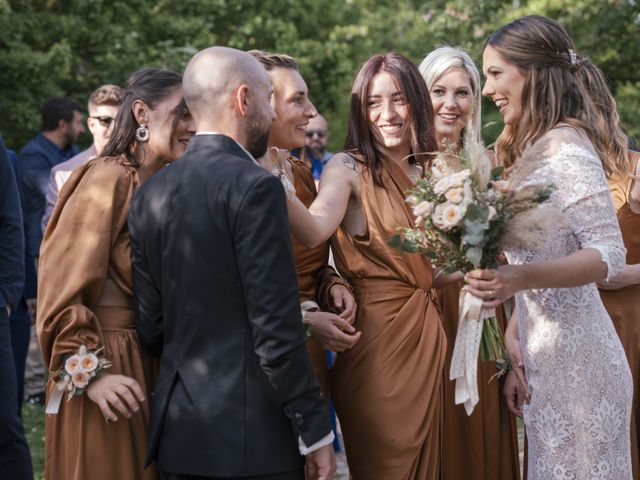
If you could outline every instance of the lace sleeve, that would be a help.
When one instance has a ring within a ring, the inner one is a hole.
[[[551,163],[557,191],[554,195],[565,215],[570,227],[580,244],[581,248],[592,248],[598,250],[603,261],[608,267],[607,280],[621,273],[626,263],[626,252],[603,168],[599,159],[589,152],[574,144],[567,144],[555,155]]]

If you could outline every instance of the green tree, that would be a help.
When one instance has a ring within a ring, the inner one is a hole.
[[[84,102],[91,91],[104,82],[123,84],[131,73],[144,66],[159,66],[180,71],[193,53],[202,48],[216,44],[245,49],[256,48],[287,53],[298,60],[316,106],[329,120],[332,150],[339,149],[344,139],[351,85],[361,64],[374,53],[398,51],[417,63],[432,49],[441,44],[457,45],[467,49],[480,66],[483,43],[497,27],[520,16],[533,13],[547,15],[558,20],[567,27],[581,52],[591,57],[604,71],[618,97],[622,119],[629,132],[640,137],[639,80],[636,66],[640,64],[640,51],[634,48],[640,39],[640,7],[636,0],[454,0],[417,1],[411,0],[185,0],[0,0],[0,49],[0,100],[2,104],[1,128],[8,145],[18,148],[39,129],[41,104],[52,95],[67,95]],[[493,141],[502,128],[501,117],[491,103],[485,101],[483,108],[484,123],[492,124],[483,132],[487,142]]]

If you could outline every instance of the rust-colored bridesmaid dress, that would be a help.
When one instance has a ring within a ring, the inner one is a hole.
[[[633,479],[640,480],[640,419],[638,410],[640,399],[639,391],[640,385],[640,284],[635,284],[616,290],[600,290],[601,298],[619,336],[626,354],[632,374],[634,384],[634,388],[631,418],[631,452]],[[633,212],[627,201],[632,178],[610,180],[610,185],[619,223],[627,253],[627,264],[640,264],[640,215]]]
[[[123,157],[95,159],[76,170],[63,188],[45,233],[40,257],[37,331],[45,361],[51,372],[61,369],[66,356],[76,352],[80,344],[92,348],[104,348],[102,354],[113,364],[108,373],[125,375],[134,378],[144,391],[146,399],[141,405],[141,410],[128,419],[119,414],[116,422],[107,423],[97,405],[84,394],[61,402],[59,414],[47,416],[45,426],[45,475],[48,480],[152,480],[157,478],[155,464],[145,470],[144,465],[146,450],[150,392],[157,373],[157,362],[143,353],[135,332],[135,315],[132,305],[132,280],[129,237],[126,222],[129,203],[139,181],[136,168]],[[48,400],[55,386],[49,382],[46,393]]]
[[[360,183],[362,207],[367,226],[366,234],[352,237],[342,226],[336,234],[332,246],[338,271],[352,282],[358,307],[355,326],[363,335],[353,348],[339,354],[331,372],[333,400],[342,426],[350,472],[354,480],[418,480],[439,478],[442,385],[446,340],[432,290],[432,266],[422,255],[402,254],[387,243],[398,225],[413,226],[413,216],[405,201],[405,193],[413,184],[399,166],[391,161],[383,161],[382,186],[375,185],[370,170],[363,168]]]
[[[336,283],[347,284],[336,275],[334,270],[328,266],[329,252],[329,242],[324,243],[312,249],[307,248],[292,236],[292,242],[299,292],[299,302],[310,301],[318,302],[318,290],[327,288]],[[309,168],[303,161],[291,156],[289,160],[292,168],[296,197],[308,208],[313,202],[317,195],[315,184]],[[329,376],[326,354],[319,343],[310,337],[307,341],[307,347],[315,375],[319,382],[323,393],[328,400],[330,395]],[[318,278],[320,272],[327,273],[322,275]]]
[[[442,480],[520,480],[520,468],[516,419],[509,411],[502,394],[502,381],[495,379],[489,383],[496,370],[495,362],[480,362],[478,370],[478,383],[480,399],[472,414],[468,417],[463,405],[455,405],[455,382],[449,380],[449,372],[458,324],[458,302],[460,290],[465,284],[461,281],[448,286],[440,291],[443,311],[443,324],[447,339],[447,352],[444,370],[444,397],[442,439]],[[506,326],[504,313],[501,308],[498,312],[498,319],[503,330]]]

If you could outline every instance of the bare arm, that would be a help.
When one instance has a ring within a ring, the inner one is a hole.
[[[294,195],[287,199],[290,228],[295,238],[308,248],[313,248],[329,239],[340,225],[346,213],[350,198],[354,191],[358,176],[354,159],[346,154],[337,154],[328,162],[323,171],[320,181],[318,196],[308,210]]]
[[[495,308],[519,291],[532,289],[561,288],[570,288],[584,285],[605,279],[608,272],[607,264],[603,262],[600,252],[593,248],[585,248],[570,255],[557,259],[542,262],[523,265],[505,265],[496,270],[476,270],[468,273],[465,278],[468,284],[469,291],[474,295],[485,300],[484,306],[488,308]]]
[[[598,282],[598,288],[605,290],[614,290],[640,283],[640,264],[627,264],[623,272],[609,281],[602,281]]]
[[[496,270],[472,271],[466,277],[471,293],[483,299],[486,307],[495,307],[518,291],[531,289],[572,288],[615,277],[624,270],[626,253],[606,179],[599,160],[593,156],[567,155],[559,158],[563,166],[552,171],[552,179],[556,185],[562,187],[551,201],[556,203],[562,210],[571,231],[580,245],[580,249],[563,257],[521,265],[505,265]]]

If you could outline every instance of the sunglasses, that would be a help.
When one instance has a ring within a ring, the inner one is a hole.
[[[109,127],[114,120],[114,118],[109,116],[89,116],[89,118],[95,119],[99,121],[100,124],[104,127]]]
[[[326,136],[326,131],[320,130],[307,130],[305,134],[305,135],[307,138],[311,138],[315,135],[322,139],[323,138]]]

